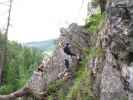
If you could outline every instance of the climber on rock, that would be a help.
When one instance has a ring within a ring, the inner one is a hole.
[[[70,44],[68,43],[66,43],[66,44],[63,49],[64,49],[64,53],[67,53],[65,54],[72,56],[70,57],[75,56],[77,55],[73,53],[72,53],[70,48]]]
[[[65,54],[65,59],[64,60],[66,69],[69,69],[70,64],[69,61],[70,57],[75,56],[77,55],[73,53],[72,53],[70,48],[70,44],[68,43],[66,43],[66,44],[63,49],[63,50]]]

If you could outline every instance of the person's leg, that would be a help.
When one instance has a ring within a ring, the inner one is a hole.
[[[67,70],[69,67],[69,63],[68,59],[63,60],[65,61],[65,66]]]

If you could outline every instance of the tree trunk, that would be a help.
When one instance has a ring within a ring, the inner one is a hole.
[[[4,46],[0,47],[0,85],[2,83],[3,77],[3,73],[2,75],[4,67],[6,66],[7,60],[7,51],[8,47],[7,49],[8,38],[8,34],[10,23],[10,19],[12,7],[12,4],[13,0],[10,0],[9,3],[9,7],[7,20],[7,24],[5,32],[3,33],[6,33],[2,36],[2,33],[0,38],[2,42],[3,41],[5,42],[1,43],[0,44],[4,44],[2,45]],[[4,35],[4,38],[1,37],[3,37]]]
[[[7,20],[7,24],[5,32],[5,48],[4,52],[5,50],[4,54],[5,58],[4,56],[4,67],[6,65],[7,59],[7,50],[8,38],[8,34],[10,23],[11,12],[12,8],[12,4],[13,0],[10,0],[9,3],[10,4],[9,7]]]
[[[0,85],[2,82],[2,74],[4,66],[4,52],[3,48],[0,48]]]
[[[0,85],[2,82],[2,74],[4,66],[4,60],[5,54],[4,56],[5,52],[5,37],[3,33],[2,35],[0,31]]]

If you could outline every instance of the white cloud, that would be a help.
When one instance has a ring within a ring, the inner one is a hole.
[[[14,0],[12,14],[12,18],[11,23],[12,25],[9,32],[9,39],[12,40],[16,40],[20,42],[37,41],[45,40],[58,37],[60,33],[59,32],[59,28],[66,25],[71,23],[74,22],[82,23],[83,21],[83,19],[86,15],[86,11],[87,9],[85,5],[86,5],[87,0],[84,0],[84,5],[82,5],[83,0]]]

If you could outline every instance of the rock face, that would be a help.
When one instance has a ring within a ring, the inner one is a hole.
[[[61,29],[62,34],[61,35],[57,42],[57,47],[55,52],[53,56],[48,62],[46,65],[47,67],[45,68],[47,68],[45,73],[44,74],[44,75],[47,74],[47,83],[48,83],[56,79],[57,79],[58,74],[63,71],[65,67],[64,66],[64,56],[63,52],[64,53],[62,49],[64,47],[60,47],[59,44],[61,43],[63,45],[66,43],[70,43],[72,52],[78,55],[81,55],[82,57],[81,52],[81,48],[87,48],[89,46],[88,43],[89,34],[84,31],[81,27],[76,24],[72,23],[74,24],[72,24],[66,29]],[[73,58],[70,58],[70,68],[71,68],[77,64],[77,61],[75,57],[71,57]],[[84,37],[88,37],[85,41]]]
[[[88,32],[85,31],[82,27],[77,25],[77,24],[74,23],[69,26],[69,27],[65,29],[66,28],[61,28],[60,32],[62,33],[60,37],[57,42],[57,47],[54,53],[54,55],[45,62],[43,70],[45,72],[37,72],[35,71],[32,76],[30,80],[27,84],[27,87],[31,88],[33,91],[40,92],[40,93],[44,91],[47,87],[48,84],[53,81],[57,79],[59,73],[63,72],[65,68],[64,63],[64,53],[62,49],[63,47],[60,45],[64,45],[66,43],[70,43],[72,52],[76,54],[76,55],[85,56],[83,55],[82,54],[82,49],[84,48],[88,48],[89,46],[89,40],[90,36],[89,36]],[[70,68],[73,72],[73,70],[77,65],[78,63],[76,57],[70,57]],[[28,100],[30,99],[26,99],[24,96],[24,100]]]
[[[100,71],[98,70],[96,74],[96,80],[92,83],[94,83],[93,87],[95,95],[102,100],[124,100],[125,97],[126,99],[127,92],[124,88],[126,84],[123,83],[123,77],[126,79],[124,76],[123,70],[125,69],[129,69],[129,68],[133,61],[133,0],[109,0],[107,3],[106,13],[107,13],[106,23],[104,28],[98,34],[98,40],[96,41],[97,47],[102,48],[105,52],[103,56],[99,58],[94,58],[96,59],[92,61],[94,61],[98,63],[97,69],[100,69]],[[129,96],[129,100],[131,100],[133,99],[133,98],[131,99],[130,95]],[[129,83],[129,85],[133,84],[133,83]],[[99,44],[99,40],[100,42],[102,44]],[[131,95],[130,91],[128,91]],[[98,61],[95,60],[99,59]],[[102,59],[102,61],[99,60]]]
[[[89,34],[91,33],[86,32],[82,26],[78,26],[78,25],[74,23],[72,24],[67,28],[61,28],[60,31],[62,33],[60,37],[57,42],[57,47],[55,52],[53,56],[45,63],[44,67],[43,72],[37,72],[39,73],[34,72],[32,77],[28,83],[27,84],[28,88],[29,87],[35,91],[39,92],[43,92],[49,83],[57,79],[59,73],[64,71],[64,55],[62,50],[62,46],[66,43],[70,43],[71,44],[71,48],[74,53],[83,57],[84,57],[83,52],[83,48],[88,48],[92,47],[96,48],[100,48],[103,52],[101,56],[97,56],[88,61],[89,65],[88,67],[90,67],[95,75],[91,77],[94,77],[93,82],[93,92],[95,96],[98,100],[128,100],[133,100],[133,0],[107,0],[106,9],[107,16],[106,17],[105,22],[102,29],[97,33]],[[71,58],[70,59],[70,67],[73,71],[74,66],[77,66],[77,61],[75,57]],[[128,85],[125,81],[129,81]]]
[[[43,91],[47,85],[49,83],[57,78],[58,74],[64,70],[64,58],[62,50],[59,44],[63,45],[66,43],[70,43],[72,47],[72,51],[77,54],[83,56],[84,56],[83,53],[82,48],[87,48],[92,47],[97,48],[101,48],[104,52],[102,56],[92,58],[89,62],[89,67],[91,67],[92,68],[95,75],[95,77],[93,81],[93,92],[96,97],[101,100],[124,100],[128,98],[129,100],[133,100],[132,92],[131,90],[133,82],[132,81],[132,71],[128,70],[129,69],[133,70],[132,69],[133,57],[133,0],[108,0],[106,6],[106,12],[107,14],[103,28],[97,33],[90,34],[84,30],[84,28],[73,23],[67,29],[63,28],[61,28],[60,32],[62,33],[60,37],[57,42],[57,46],[58,45],[53,57],[47,62],[45,66],[46,66],[45,71],[42,75],[42,78],[36,78],[38,81],[38,83],[43,83],[42,86],[33,88],[37,91]],[[71,68],[77,64],[77,62],[75,58],[71,58],[70,61]],[[129,82],[129,84],[125,83],[125,80]],[[43,87],[42,90],[38,90],[40,89],[40,87]],[[34,85],[33,84],[33,83],[29,85],[30,86]],[[34,76],[33,79],[31,80],[34,80]]]

